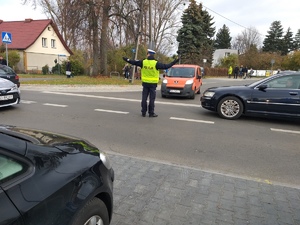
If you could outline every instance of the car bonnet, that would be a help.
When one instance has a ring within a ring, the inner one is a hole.
[[[0,89],[4,89],[11,88],[15,85],[14,83],[6,79],[2,78],[0,78]]]
[[[90,153],[99,154],[99,150],[95,146],[84,140],[80,138],[69,136],[52,132],[44,131],[39,130],[6,125],[0,125],[0,132],[5,133],[9,135],[32,143],[36,145],[50,146],[55,147],[64,152],[76,154],[76,153],[85,151]]]

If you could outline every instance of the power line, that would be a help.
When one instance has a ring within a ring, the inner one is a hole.
[[[202,4],[204,3],[201,3],[203,7],[204,7],[210,11],[218,15],[231,22],[243,28],[253,32],[253,30],[242,25],[222,15],[204,5]],[[266,36],[262,34],[256,31],[255,31],[256,33],[262,36]]]

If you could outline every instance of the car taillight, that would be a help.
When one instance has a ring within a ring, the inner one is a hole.
[[[16,73],[15,79],[18,80],[19,80],[19,77]]]

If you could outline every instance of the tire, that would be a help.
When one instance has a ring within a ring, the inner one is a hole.
[[[229,97],[222,98],[217,107],[217,111],[220,117],[232,120],[237,119],[242,115],[244,107],[240,99],[237,98],[232,96],[227,96]]]
[[[82,208],[76,213],[72,223],[70,224],[73,225],[109,225],[109,218],[108,211],[105,204],[101,200],[97,198],[93,198]]]
[[[190,99],[195,99],[195,91],[193,90],[191,90],[192,94],[191,92]]]

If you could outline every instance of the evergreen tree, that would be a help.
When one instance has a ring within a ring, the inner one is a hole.
[[[203,62],[203,58],[207,60],[206,65],[210,66],[212,64],[213,58],[214,46],[214,42],[213,38],[215,34],[215,27],[213,27],[214,23],[213,21],[213,17],[209,15],[209,14],[206,10],[202,10],[201,13],[201,14],[203,18],[203,31],[205,35],[204,39],[204,43],[201,56],[200,57],[201,62]]]
[[[231,43],[232,37],[230,35],[229,28],[224,24],[222,28],[220,29],[216,35],[216,39],[214,45],[215,49],[230,49],[231,47]]]
[[[293,43],[293,50],[299,50],[300,48],[300,29],[298,29],[297,33],[295,35]]]
[[[282,55],[286,55],[291,51],[294,49],[293,37],[293,33],[291,31],[290,27],[289,27],[286,33],[283,38],[283,44],[281,49],[281,53]]]
[[[178,52],[181,56],[182,63],[186,63],[201,64],[204,58],[208,60],[207,63],[211,65],[212,54],[213,48],[213,42],[212,38],[214,35],[214,28],[212,28],[212,19],[207,12],[202,10],[202,4],[197,5],[196,0],[190,0],[189,6],[183,13],[181,18],[183,26],[178,31],[177,41],[179,42]]]
[[[280,21],[274,21],[271,25],[270,29],[267,33],[266,37],[263,42],[263,46],[262,50],[265,52],[280,52],[282,51],[283,39],[283,28]]]

